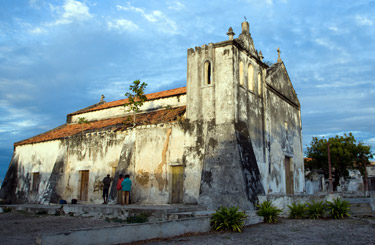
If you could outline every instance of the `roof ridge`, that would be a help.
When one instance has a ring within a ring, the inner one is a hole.
[[[128,100],[126,97],[125,99],[117,100],[109,102],[102,103],[96,106],[95,105],[84,108],[72,113],[67,114],[68,118],[74,115],[76,115],[88,112],[105,109],[113,107],[116,107],[125,104]],[[152,100],[170,97],[173,96],[184,94],[186,94],[186,86],[182,87],[172,89],[156,92],[148,94],[146,94],[147,100]]]

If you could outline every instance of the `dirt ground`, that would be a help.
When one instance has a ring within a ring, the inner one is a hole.
[[[245,227],[242,233],[234,233],[212,232],[187,236],[183,236],[161,240],[156,240],[145,242],[136,243],[149,245],[162,244],[189,244],[193,245],[202,244],[264,244],[317,244],[321,245],[326,244],[375,244],[375,218],[367,218],[355,219],[351,218],[342,220],[307,220],[309,219],[301,220],[281,219],[278,224],[258,224]]]
[[[212,232],[197,234],[191,234],[168,239],[157,239],[145,242],[139,242],[136,244],[246,244],[320,244],[375,244],[375,217],[367,217],[365,218],[353,218],[341,220],[297,220],[281,219],[280,223],[276,224],[259,224],[245,227],[243,233],[230,233]],[[0,214],[0,244],[34,244],[36,238],[39,233],[53,233],[66,231],[74,229],[110,226],[119,225],[116,223],[110,223],[101,219],[86,218],[63,216],[35,215],[20,213],[14,212],[4,213]]]
[[[5,213],[0,213],[0,244],[4,245],[13,244],[21,245],[26,244],[35,244],[36,238],[40,233],[54,233],[68,231],[74,229],[98,227],[116,225],[118,224],[109,223],[102,219],[84,218],[78,217],[62,216],[40,215],[36,215],[16,212],[16,211]]]

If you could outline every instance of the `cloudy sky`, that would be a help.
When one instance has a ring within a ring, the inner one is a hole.
[[[226,33],[230,25],[238,36],[241,30],[240,25],[245,15],[250,24],[250,29],[256,48],[262,51],[266,61],[276,62],[278,47],[302,106],[303,134],[304,146],[308,145],[313,136],[324,136],[328,137],[351,131],[357,139],[375,148],[375,1],[367,0],[316,0],[312,1],[294,0],[250,0],[212,1],[182,0],[148,1],[106,0],[0,0],[0,180],[4,177],[12,155],[14,142],[30,137],[65,123],[66,114],[98,102],[102,93],[110,101],[125,98],[124,94],[132,81],[138,79],[148,83],[147,93],[185,86],[186,76],[186,49],[205,44],[227,40]]]

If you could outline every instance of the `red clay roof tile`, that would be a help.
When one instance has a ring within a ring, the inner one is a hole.
[[[87,131],[100,129],[105,128],[114,128],[117,130],[124,130],[127,128],[132,126],[133,122],[133,117],[124,116],[126,117],[121,117],[96,121],[88,123],[78,124],[66,124],[58,127],[49,131],[25,140],[14,143],[14,146],[36,143],[60,139],[75,135],[79,133]],[[147,113],[137,114],[136,117],[136,122],[137,126],[142,125],[154,124],[170,122],[176,120],[184,114],[186,110],[186,106],[182,106],[184,107],[180,107],[169,109],[160,110]]]

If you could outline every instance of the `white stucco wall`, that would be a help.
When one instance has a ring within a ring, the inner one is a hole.
[[[53,141],[17,146],[15,150],[15,158],[18,158],[18,183],[16,192],[23,192],[26,198],[27,198],[32,202],[41,202],[47,186],[53,168],[56,161],[59,157],[63,157],[65,153],[65,148],[59,139]],[[32,191],[32,177],[33,173],[39,173],[40,182],[38,192]]]
[[[124,139],[124,134],[121,132],[116,133],[103,130],[77,135],[66,140],[68,152],[65,174],[65,188],[62,194],[63,198],[67,200],[76,199],[80,200],[80,193],[81,179],[80,171],[89,170],[88,197],[88,202],[93,203],[99,203],[103,202],[102,197],[102,179],[108,174],[113,175],[113,168],[117,168],[118,163]]]
[[[132,114],[132,112],[128,112],[126,107],[122,105],[118,106],[105,109],[88,112],[75,115],[72,116],[71,121],[73,123],[78,123],[79,118],[83,118],[89,121],[92,121],[118,117]],[[139,112],[141,112],[150,110],[166,108],[168,106],[174,107],[185,106],[186,104],[186,95],[185,94],[181,95],[175,96],[154,100],[146,101],[140,108]]]

